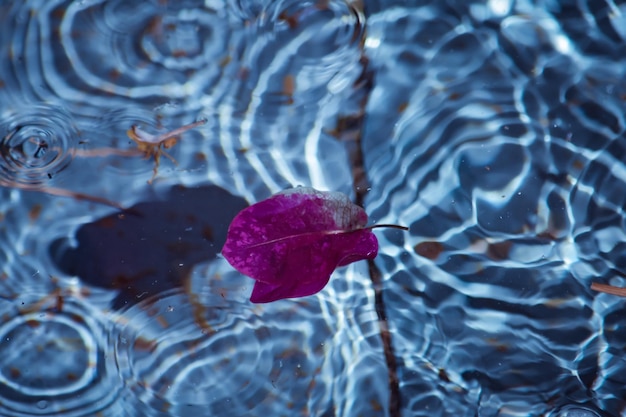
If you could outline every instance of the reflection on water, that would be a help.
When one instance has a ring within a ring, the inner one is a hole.
[[[380,231],[381,249],[377,263],[383,274],[385,305],[398,367],[403,416],[514,416],[589,417],[626,415],[624,307],[620,297],[590,291],[591,281],[626,287],[625,212],[626,9],[615,2],[428,1],[416,6],[393,0],[247,1],[38,1],[1,3],[0,9],[0,172],[0,414],[10,416],[179,416],[313,415],[370,416],[389,415],[387,372],[367,267],[357,264],[336,272],[326,290],[312,297],[257,306],[247,302],[253,281],[236,273],[217,255],[228,223],[238,209],[289,186],[304,185],[350,193],[354,173],[364,168],[371,188],[364,204],[373,221],[410,225],[408,234]],[[125,132],[134,124],[149,132],[167,131],[201,119],[207,123],[181,136],[151,185],[153,162],[143,158]],[[349,166],[356,136],[363,148],[364,166]],[[361,81],[364,70],[371,71],[372,88]],[[134,209],[112,211],[111,204]],[[363,120],[363,132],[351,132]]]
[[[359,327],[375,319],[371,307],[357,307],[355,312],[338,310],[332,299],[320,298],[269,305],[251,305],[247,299],[253,283],[231,270],[226,261],[220,260],[213,267],[198,270],[191,276],[187,293],[169,291],[156,298],[149,299],[121,312],[114,339],[114,348],[120,371],[130,391],[124,405],[128,414],[182,416],[193,415],[222,415],[239,416],[272,414],[279,410],[300,414],[323,415],[377,415],[386,400],[387,383],[376,376],[385,373],[379,342],[374,337],[366,338]],[[348,391],[367,397],[368,401],[359,401],[337,394]],[[338,369],[353,369],[360,377],[353,381],[350,372],[337,374]],[[361,324],[355,322],[358,313]]]
[[[616,415],[623,413],[625,392],[619,374],[620,365],[609,334],[617,323],[607,324],[606,309],[623,312],[622,300],[590,292],[592,279],[620,284],[626,267],[620,250],[625,222],[623,193],[615,191],[624,188],[623,137],[624,84],[622,60],[602,61],[577,46],[581,39],[565,37],[558,20],[546,10],[533,8],[531,15],[488,15],[473,6],[468,10],[471,23],[451,13],[443,20],[436,5],[419,9],[395,8],[371,17],[368,22],[368,53],[378,78],[372,96],[391,104],[385,109],[370,98],[364,146],[368,174],[380,182],[369,195],[368,206],[374,218],[410,223],[412,232],[403,241],[389,234],[389,245],[402,247],[391,254],[383,249],[381,263],[388,275],[387,302],[397,356],[405,361],[400,380],[411,415],[556,415],[595,415],[582,405]],[[558,412],[565,404],[580,404],[579,411]],[[398,38],[397,27],[403,27],[404,35]],[[379,141],[387,136],[392,145]]]

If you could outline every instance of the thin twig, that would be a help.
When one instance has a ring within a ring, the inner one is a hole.
[[[72,198],[82,201],[86,201],[106,205],[123,211],[127,210],[123,206],[111,200],[96,196],[55,187],[45,187],[34,185],[23,184],[16,182],[16,183],[4,181],[0,181],[0,186],[8,188],[15,188],[27,191],[39,192],[51,195]]]
[[[592,282],[590,287],[591,289],[596,291],[619,296],[626,297],[626,288],[617,287],[609,285]]]

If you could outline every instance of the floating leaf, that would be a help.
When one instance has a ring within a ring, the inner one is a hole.
[[[378,248],[378,242],[370,227],[366,227],[368,217],[364,210],[350,201],[346,195],[336,192],[321,192],[314,189],[301,187],[284,191],[245,209],[238,214],[230,225],[222,254],[234,268],[256,280],[251,297],[252,302],[269,302],[285,298],[308,296],[318,292],[325,286],[335,268],[360,260],[376,258]]]

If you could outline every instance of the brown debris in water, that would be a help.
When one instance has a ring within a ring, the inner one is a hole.
[[[178,162],[169,154],[164,150],[171,148],[176,145],[179,140],[179,136],[186,131],[205,124],[205,119],[189,124],[159,135],[153,135],[141,130],[134,124],[127,132],[128,137],[136,143],[138,149],[144,156],[147,159],[153,158],[155,164],[153,170],[153,176],[147,183],[152,183],[158,172],[161,156],[165,156],[175,164]]]
[[[622,297],[626,297],[626,288],[618,287],[600,283],[592,282],[590,287],[592,290]]]

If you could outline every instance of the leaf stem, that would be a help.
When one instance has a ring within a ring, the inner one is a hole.
[[[369,226],[368,226],[363,229],[369,230],[377,228],[391,228],[403,230],[408,231],[409,227],[393,224],[377,224]]]

